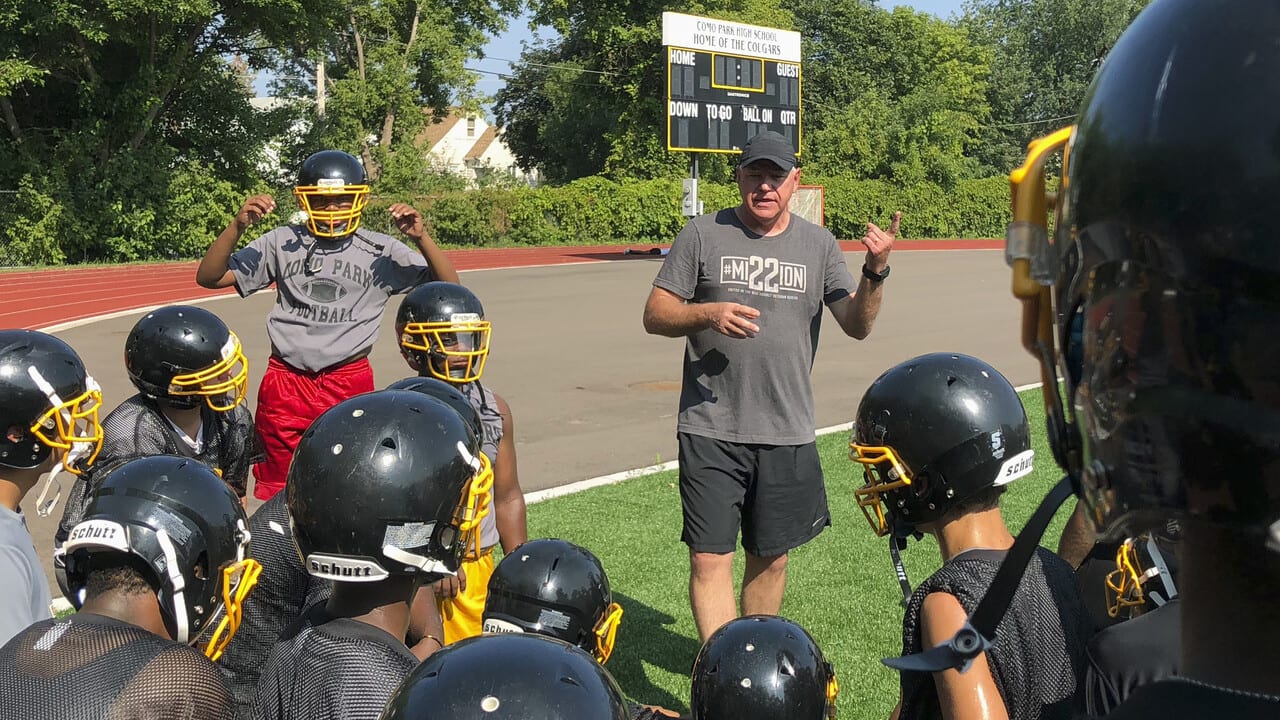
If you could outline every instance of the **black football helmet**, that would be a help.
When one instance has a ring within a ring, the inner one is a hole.
[[[1271,210],[1280,187],[1280,104],[1274,101],[1280,89],[1280,9],[1274,3],[1180,0],[1153,3],[1135,19],[1109,54],[1090,87],[1077,124],[1033,143],[1025,165],[1013,173],[1015,215],[1007,255],[1014,269],[1014,294],[1024,301],[1023,343],[1041,362],[1052,443],[1094,525],[1106,540],[1136,535],[1173,517],[1193,515],[1234,531],[1250,533],[1280,552],[1280,363],[1280,216]],[[1065,176],[1056,194],[1057,220],[1052,238],[1045,229],[1044,161],[1061,149],[1064,154]],[[1057,391],[1060,374],[1064,379],[1065,403]]]
[[[468,288],[441,280],[421,284],[407,294],[399,307],[396,324],[402,354],[410,365],[422,375],[429,375],[449,382],[461,384],[478,380],[482,374],[489,350],[491,328],[479,299]]]
[[[310,155],[303,163],[299,172],[294,194],[300,209],[307,214],[307,228],[317,238],[344,237],[355,232],[360,223],[361,213],[368,203],[370,190],[365,170],[360,160],[354,156],[338,150],[323,150]],[[329,199],[350,202],[350,208],[326,209]]]
[[[380,720],[626,720],[630,715],[617,683],[598,662],[581,649],[548,636],[528,634],[499,634],[474,637],[458,641],[432,654],[409,675],[390,699]]]
[[[535,539],[527,542],[503,557],[490,578],[483,616],[483,631],[488,632],[525,632],[547,635],[566,641],[592,654],[601,663],[606,663],[613,650],[617,629],[623,614],[622,608],[614,602],[607,577],[598,559],[588,550],[570,542],[557,539]]]
[[[444,402],[460,414],[477,437],[483,437],[483,427],[481,418],[477,410],[455,385],[433,377],[410,377],[395,382],[388,386],[387,390],[406,390],[419,392],[438,399]]]
[[[777,616],[750,615],[730,621],[710,636],[696,658],[692,672],[691,715],[694,720],[824,720],[835,717],[835,703],[838,687],[834,671],[811,636],[798,624]]]
[[[190,408],[202,400],[213,410],[223,412],[230,411],[243,402],[247,385],[248,365],[239,340],[218,316],[200,307],[176,305],[157,309],[142,317],[131,331],[125,344],[125,360],[127,372],[135,387],[151,398],[162,399],[175,407]]]
[[[480,443],[463,418],[447,404],[425,394],[401,390],[385,390],[354,396],[318,416],[301,438],[288,472],[286,493],[293,536],[310,575],[345,582],[375,582],[394,575],[421,575],[430,580],[457,572],[467,536],[478,524],[476,512],[492,484],[492,471],[479,450]]]
[[[123,553],[136,557],[151,571],[166,626],[172,638],[181,643],[194,643],[203,636],[208,639],[204,652],[215,661],[239,628],[242,602],[255,584],[262,567],[246,556],[250,535],[241,502],[210,467],[189,458],[162,455],[133,459],[105,472],[86,509],[83,520],[72,529],[65,544],[67,581],[71,602],[79,609],[93,556],[100,553]]]
[[[102,400],[99,386],[87,372],[77,353],[62,340],[41,332],[26,330],[0,330],[0,466],[17,469],[39,468],[56,449],[61,452],[61,467],[78,475],[95,460],[101,447],[103,435],[98,416]]]
[[[1028,419],[1016,391],[997,370],[975,357],[951,353],[934,353],[908,360],[886,371],[870,385],[859,404],[850,442],[850,459],[864,466],[865,485],[855,491],[858,503],[877,535],[884,536],[897,526],[913,531],[921,524],[934,521],[985,488],[1003,485],[1031,473],[1033,457]]]

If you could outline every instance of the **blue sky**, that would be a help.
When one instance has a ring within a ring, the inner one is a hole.
[[[501,88],[504,81],[497,73],[507,73],[510,69],[510,63],[518,61],[523,42],[529,41],[537,35],[528,28],[528,17],[522,17],[512,21],[507,32],[493,39],[486,47],[484,60],[472,61],[468,66],[482,73],[478,84],[479,90],[487,95],[491,95]],[[899,5],[907,5],[919,11],[929,12],[944,18],[952,14],[960,12],[962,0],[880,0],[878,4],[883,7],[893,7]],[[541,34],[544,37],[555,34],[544,28]]]

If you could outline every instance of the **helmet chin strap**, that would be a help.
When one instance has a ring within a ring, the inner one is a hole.
[[[173,609],[177,642],[187,644],[195,638],[190,638],[190,627],[187,614],[186,603],[184,595],[185,583],[178,561],[175,547],[164,528],[156,531],[156,538],[164,556],[167,574],[173,601]]]
[[[427,573],[432,574],[457,577],[456,571],[449,570],[441,561],[408,552],[400,548],[390,545],[384,545],[382,549],[384,555],[390,559],[419,569]]]
[[[39,517],[49,517],[61,499],[62,488],[57,476],[64,470],[64,462],[60,460],[54,466],[45,476],[45,481],[41,492],[36,501],[36,511]],[[47,498],[50,490],[56,488],[52,499]]]

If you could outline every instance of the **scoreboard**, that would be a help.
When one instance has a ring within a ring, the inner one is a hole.
[[[664,12],[664,38],[667,74],[667,149],[677,151],[736,153],[758,132],[771,129],[789,139],[799,155],[801,136],[801,71],[798,33]],[[673,44],[681,41],[699,48]],[[668,32],[673,23],[678,31]],[[674,24],[667,16],[676,16]]]

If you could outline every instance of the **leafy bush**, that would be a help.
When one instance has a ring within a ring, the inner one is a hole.
[[[111,193],[90,193],[60,180],[58,174],[22,178],[16,191],[0,197],[0,237],[4,242],[0,264],[55,264],[70,261],[123,261],[157,259],[191,259],[200,257],[248,195],[265,188],[241,189],[194,160],[164,168],[142,168],[137,158],[131,163],[117,162]],[[438,242],[450,247],[482,247],[508,245],[651,244],[669,242],[687,221],[680,209],[681,180],[671,178],[621,182],[595,175],[560,186],[460,189],[438,186],[424,194],[407,189],[374,197],[364,213],[363,227],[397,236],[386,208],[396,202],[408,202],[423,212],[426,228]],[[1008,182],[1002,177],[957,181],[949,191],[930,183],[899,186],[876,180],[854,180],[850,176],[805,176],[804,183],[824,186],[826,226],[840,239],[855,239],[864,234],[868,219],[884,226],[894,210],[903,210],[902,236],[912,238],[1001,237],[1009,218]],[[736,205],[740,200],[735,184],[703,182],[699,193],[707,212]],[[259,228],[283,222],[293,207],[286,190],[275,192],[282,209]]]

